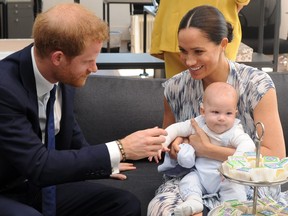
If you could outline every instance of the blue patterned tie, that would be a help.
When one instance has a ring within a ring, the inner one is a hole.
[[[56,86],[55,84],[53,88],[50,92],[50,97],[47,104],[46,113],[47,118],[46,123],[46,130],[45,141],[48,150],[52,150],[55,149],[55,136],[54,115],[54,106],[55,98]],[[42,188],[42,212],[44,216],[56,216],[56,187],[54,186],[47,186],[49,187]]]

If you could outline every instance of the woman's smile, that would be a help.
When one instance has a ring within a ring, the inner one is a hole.
[[[202,64],[202,66],[194,67],[189,67],[189,71],[192,71],[190,72],[195,71],[196,71],[200,70],[203,66]]]

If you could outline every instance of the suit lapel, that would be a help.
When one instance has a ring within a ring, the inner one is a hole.
[[[31,44],[25,48],[20,52],[19,53],[19,60],[20,58],[19,65],[19,72],[21,79],[23,83],[23,86],[27,93],[28,98],[30,102],[33,113],[35,113],[37,120],[38,118],[37,125],[39,133],[38,135],[41,137],[41,131],[39,122],[38,109],[38,102],[35,78],[32,62],[31,51],[33,44]]]

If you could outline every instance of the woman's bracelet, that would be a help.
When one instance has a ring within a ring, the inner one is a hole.
[[[126,155],[122,144],[120,140],[116,140],[116,142],[121,153],[122,157],[122,161],[125,161],[126,159]]]

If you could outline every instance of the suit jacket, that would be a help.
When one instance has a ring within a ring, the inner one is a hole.
[[[56,150],[48,151],[41,140],[41,132],[39,123],[37,95],[31,55],[32,44],[0,61],[0,163],[0,190],[25,179],[38,186],[44,186],[74,181],[108,177],[111,173],[111,164],[108,150],[105,144],[95,145],[89,145],[86,141],[74,116],[73,107],[74,88],[60,83],[62,90],[62,116],[60,124],[60,130],[56,137]]]

